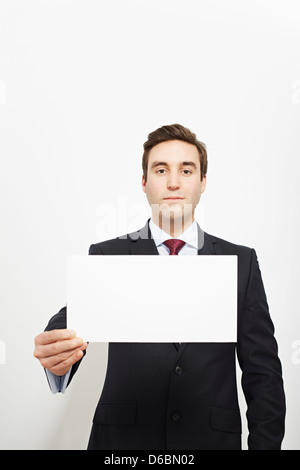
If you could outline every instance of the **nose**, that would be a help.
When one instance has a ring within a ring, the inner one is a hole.
[[[168,177],[167,186],[169,190],[176,190],[180,188],[180,182],[179,177],[177,173],[178,172],[170,172]]]

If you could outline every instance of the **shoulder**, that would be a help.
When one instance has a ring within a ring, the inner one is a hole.
[[[127,251],[129,247],[132,240],[135,240],[137,235],[138,235],[139,231],[119,236],[115,238],[109,239],[101,242],[95,243],[90,246],[89,253],[90,255],[97,254],[107,254],[111,253],[116,254],[122,254]]]
[[[255,249],[244,245],[235,243],[209,234],[205,234],[210,241],[213,245],[215,254],[218,255],[233,255],[237,257],[238,269],[239,284],[241,291],[246,288],[249,278],[250,274],[259,269],[259,265],[257,255]]]
[[[254,249],[248,246],[241,244],[234,243],[230,241],[221,238],[214,235],[209,234],[205,232],[205,239],[206,239],[215,246],[215,249],[218,254],[223,254],[240,255],[251,256],[251,253],[255,251]]]

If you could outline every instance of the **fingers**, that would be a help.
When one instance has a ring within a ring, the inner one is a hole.
[[[72,354],[69,358],[62,362],[63,363],[58,364],[50,369],[48,369],[56,375],[61,376],[67,373],[70,368],[70,367],[81,359],[83,355],[83,353],[81,350],[77,350],[76,352]]]
[[[79,348],[73,349],[51,356],[42,357],[39,359],[42,366],[47,369],[51,370],[52,368],[61,364],[63,365],[68,363],[69,360],[72,356],[74,360],[76,357],[81,358],[83,354],[81,354],[87,347],[87,343],[83,343],[81,347]]]
[[[52,356],[56,356],[62,353],[69,352],[73,350],[81,347],[84,343],[82,338],[73,338],[73,339],[58,341],[50,344],[38,345],[35,352],[37,353],[34,355],[40,359],[46,358]]]
[[[53,343],[57,341],[62,341],[67,339],[71,339],[76,337],[76,333],[74,330],[62,329],[56,329],[58,330],[47,331],[40,334],[35,338],[35,344],[38,345],[44,345]]]
[[[76,337],[75,330],[60,329],[58,330],[54,330],[42,333],[35,338],[35,346],[34,355],[40,362],[43,367],[51,371],[57,375],[64,375],[74,363],[81,359],[83,355],[83,351],[87,348],[87,343],[80,338]]]

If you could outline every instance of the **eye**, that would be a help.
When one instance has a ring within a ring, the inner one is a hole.
[[[163,174],[159,172],[163,172],[166,171],[166,170],[162,168],[162,169],[157,170],[157,173]]]
[[[183,172],[188,172],[186,173],[184,174],[192,174],[192,172],[190,170],[184,169]]]

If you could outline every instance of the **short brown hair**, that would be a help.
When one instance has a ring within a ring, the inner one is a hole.
[[[142,165],[145,181],[147,181],[147,174],[149,154],[151,149],[156,145],[162,142],[173,140],[179,140],[187,142],[192,144],[196,146],[198,150],[199,154],[200,163],[201,171],[201,182],[207,171],[207,152],[205,144],[197,139],[196,135],[187,128],[179,124],[169,125],[163,126],[154,131],[148,135],[148,140],[143,144],[144,152],[142,160]]]

